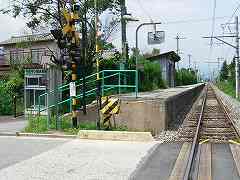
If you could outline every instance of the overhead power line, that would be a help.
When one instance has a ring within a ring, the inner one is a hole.
[[[143,6],[141,1],[139,0],[138,0],[138,4],[139,6],[146,15],[147,15],[151,22],[153,22],[153,20],[151,16],[146,10]]]
[[[213,12],[212,25],[212,31],[211,36],[214,36],[215,26],[216,11],[216,5],[217,7],[216,2],[216,0],[214,0]],[[210,43],[212,49],[213,44],[213,40],[212,37]]]
[[[170,21],[166,22],[162,22],[162,24],[175,24],[190,23],[196,23],[203,22],[212,21],[212,18],[206,18],[204,19],[194,19],[184,20]],[[215,17],[215,20],[226,19],[230,17],[228,16],[225,16],[221,17]]]

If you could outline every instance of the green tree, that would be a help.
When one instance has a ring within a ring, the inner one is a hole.
[[[183,68],[179,70],[176,73],[176,84],[177,86],[186,85],[196,84],[198,82],[197,79],[197,75],[196,71]]]
[[[42,26],[48,29],[62,29],[65,23],[65,19],[63,13],[63,9],[70,10],[72,1],[60,0],[21,0],[17,1],[13,0],[8,0],[10,5],[6,8],[0,10],[4,14],[9,14],[15,17],[24,17],[27,21],[27,26],[33,30],[38,31]],[[95,62],[94,60],[96,55],[95,50],[95,37],[96,33],[95,24],[95,13],[94,0],[79,0],[80,9],[79,11],[80,21],[82,21],[86,14],[87,28],[87,43],[86,41],[87,49],[87,60],[85,66],[85,70],[87,74],[91,73],[93,65]],[[120,11],[120,0],[97,0],[97,11],[99,15],[107,11],[113,15],[119,15]],[[107,29],[103,27],[103,35],[101,36],[100,43],[102,50],[109,49],[111,46],[105,41],[109,36],[113,30],[112,28],[116,28],[117,20],[113,18],[113,22],[108,23],[110,28]],[[61,62],[57,58],[53,56],[53,60],[56,65],[62,66]],[[82,27],[80,22],[79,30],[81,33]]]
[[[222,81],[227,80],[228,76],[228,66],[226,61],[224,61],[220,72],[220,80]]]
[[[9,14],[15,17],[21,16],[25,18],[28,22],[27,21],[27,26],[32,29],[37,29],[41,26],[46,26],[50,28],[58,28],[63,26],[64,22],[63,13],[62,9],[70,9],[72,1],[60,0],[17,0],[19,1],[13,0],[8,0],[9,7],[2,9],[1,8],[1,12],[5,14]],[[80,17],[84,16],[86,10],[88,17],[88,25],[94,30],[94,26],[93,21],[95,13],[94,4],[94,0],[79,0],[80,8],[79,13],[80,11]],[[98,8],[97,10],[99,14],[107,10],[112,11],[112,13],[118,13],[120,9],[120,0],[97,0],[97,4]]]

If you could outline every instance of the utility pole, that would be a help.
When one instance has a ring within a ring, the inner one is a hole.
[[[181,54],[180,49],[179,45],[180,47],[179,43],[180,45],[180,40],[187,39],[183,37],[178,36],[180,35],[178,33],[175,39],[177,40],[177,50],[176,51],[177,55],[180,55]]]
[[[179,43],[180,45],[180,40],[187,39],[183,37],[178,36],[180,35],[178,33],[175,39],[177,40],[177,48],[176,52],[179,57],[181,53],[180,50]],[[177,62],[177,68],[179,71],[179,62]]]
[[[123,67],[119,67],[122,69],[125,69],[128,63],[128,58],[127,56],[128,52],[127,54],[128,47],[126,33],[126,29],[127,23],[125,18],[123,17],[126,15],[127,15],[126,1],[125,0],[121,0],[121,24],[122,40],[122,54],[123,60],[122,64],[123,62]]]
[[[236,76],[235,74],[236,78],[236,98],[240,97],[239,96],[239,26],[238,22],[239,23],[238,17],[237,15],[235,19],[236,27],[236,54],[235,61],[235,65],[236,71],[235,69]]]
[[[219,41],[221,41],[221,42],[230,46],[236,50],[235,63],[235,75],[236,93],[235,97],[238,98],[239,96],[239,23],[238,25],[239,21],[238,16],[235,17],[235,22],[230,24],[235,24],[235,33],[234,35],[224,36],[219,36],[203,37],[204,38],[214,38]],[[236,45],[235,43],[235,45],[231,45],[233,44],[227,42],[220,38],[227,38],[225,37],[231,38],[235,38]]]
[[[189,61],[188,64],[189,72],[191,68],[191,59],[192,55],[188,54]]]
[[[96,83],[97,85],[96,90],[97,98],[98,114],[98,118],[96,124],[97,128],[100,129],[100,120],[101,122],[100,112],[102,104],[101,91],[101,86],[100,71],[100,61],[98,57],[99,56],[95,56],[97,57],[96,62],[97,72]],[[95,44],[96,42],[95,51],[97,55],[100,51],[99,40],[99,18],[98,11],[97,0],[94,0],[95,14],[95,32],[96,30],[95,39]]]

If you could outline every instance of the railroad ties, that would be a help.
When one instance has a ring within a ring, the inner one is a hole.
[[[240,180],[240,144],[235,140],[239,140],[240,137],[236,127],[231,119],[227,109],[220,98],[216,94],[212,85],[208,83],[206,87],[198,99],[195,103],[192,109],[185,119],[183,123],[182,129],[180,133],[179,140],[180,142],[184,142],[171,174],[169,180],[209,180],[216,179],[212,173],[214,168],[213,161],[216,162],[212,157],[214,152],[213,151],[213,147],[217,147],[215,145],[220,143],[225,145],[229,147],[229,152],[233,163],[236,168],[237,176]],[[231,177],[231,171],[230,174]]]
[[[210,86],[209,85],[207,92],[207,96],[206,103],[204,108],[201,127],[200,132],[200,138],[199,136],[200,141],[206,141],[216,143],[225,143],[231,140],[237,139],[237,135],[233,126],[229,120],[228,119],[226,114],[223,109],[219,99],[217,98],[215,93],[212,87]],[[201,112],[202,102],[202,98],[201,98],[198,104],[193,111],[189,117],[185,121],[183,125],[183,130],[180,135],[180,141],[192,141],[194,137],[196,131],[199,115],[200,117]]]

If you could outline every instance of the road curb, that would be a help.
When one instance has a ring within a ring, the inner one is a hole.
[[[78,136],[75,135],[65,135],[49,134],[44,134],[30,133],[26,133],[16,132],[16,136],[32,137],[39,137],[54,138],[61,138],[74,139]]]
[[[103,140],[122,141],[131,141],[148,142],[153,142],[154,140],[151,133],[149,132],[136,132],[118,131],[110,131],[92,130],[80,130],[77,136],[77,137],[81,139],[98,140]]]
[[[16,136],[16,133],[0,133],[0,136]]]

